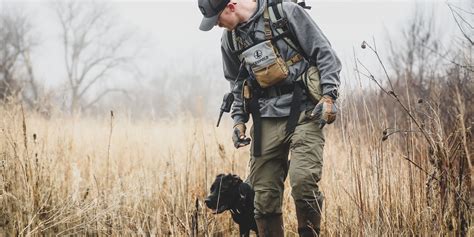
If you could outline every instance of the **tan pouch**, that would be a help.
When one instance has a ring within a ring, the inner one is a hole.
[[[256,45],[244,51],[241,55],[241,60],[243,59],[250,67],[257,81],[262,88],[266,88],[276,84],[286,79],[289,73],[287,65],[277,52],[269,39]]]
[[[255,77],[259,84],[262,88],[266,88],[276,84],[284,80],[288,77],[288,69],[286,64],[282,59],[281,57],[277,57],[274,63],[265,68],[254,72]]]
[[[303,82],[307,90],[309,96],[316,105],[321,99],[322,97],[322,91],[320,81],[320,76],[318,68],[315,66],[310,66],[304,74],[303,72]]]

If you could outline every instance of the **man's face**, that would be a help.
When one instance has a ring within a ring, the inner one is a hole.
[[[239,23],[238,18],[236,15],[235,8],[236,10],[235,6],[231,2],[223,11],[219,16],[217,23],[218,26],[222,28],[225,28],[229,30],[233,30],[238,24]]]

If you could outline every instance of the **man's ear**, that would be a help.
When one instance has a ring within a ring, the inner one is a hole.
[[[227,6],[231,12],[234,12],[236,7],[235,8],[236,3],[234,2],[229,2]]]

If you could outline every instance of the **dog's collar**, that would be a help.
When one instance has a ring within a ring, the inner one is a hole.
[[[246,205],[245,201],[245,197],[247,197],[243,194],[241,185],[239,185],[239,190],[238,194],[239,200],[238,198],[237,206],[235,207],[230,208],[230,212],[233,214],[241,214],[241,211],[239,209],[243,208],[244,210]]]

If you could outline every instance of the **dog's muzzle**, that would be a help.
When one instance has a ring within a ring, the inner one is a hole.
[[[220,203],[218,208],[216,204],[217,203],[214,203],[210,197],[207,197],[204,201],[207,207],[213,211],[213,214],[218,214],[223,212],[227,210],[228,209],[226,205],[221,204]]]
[[[211,207],[211,202],[212,202],[210,198],[208,197],[207,197],[204,202],[205,202],[206,206],[211,209],[213,209],[213,207]]]

